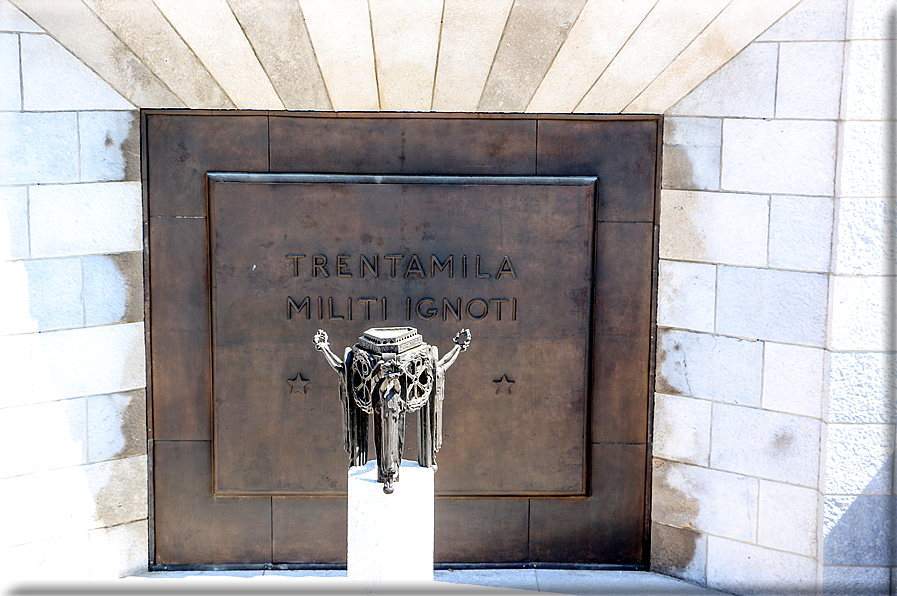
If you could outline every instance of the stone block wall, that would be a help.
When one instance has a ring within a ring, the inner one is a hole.
[[[134,107],[24,15],[4,1],[0,5],[0,173],[0,450],[0,577],[64,578],[81,577],[117,577],[147,568],[147,480],[143,306],[143,246],[138,117]]]

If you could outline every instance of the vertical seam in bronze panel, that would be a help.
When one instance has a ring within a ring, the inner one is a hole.
[[[147,112],[141,108],[139,115],[140,121],[140,132],[141,192],[143,204],[143,272],[145,364],[145,412],[147,459],[147,553],[148,565],[152,566],[155,561],[155,515],[153,462],[154,458],[153,428],[152,373],[151,303],[150,299],[151,291],[149,236],[150,232],[149,217],[149,193]]]
[[[594,377],[599,368],[596,364],[597,353],[597,314],[595,306],[598,298],[596,281],[598,268],[598,238],[599,218],[598,218],[600,183],[600,179],[595,182],[593,188],[591,222],[592,227],[591,250],[591,267],[592,273],[590,286],[588,354],[587,359],[590,369],[586,374],[587,401],[585,427],[584,456],[584,492],[587,497],[592,495],[591,484],[592,475],[591,462],[592,443],[594,438],[591,432],[593,409],[597,384]]]
[[[269,561],[272,565],[274,562],[274,531],[273,508],[273,496],[268,496],[269,504],[269,518],[270,528],[269,557]]]
[[[539,119],[535,117],[534,122],[535,127],[534,152],[534,175],[539,176]]]
[[[217,469],[217,426],[215,414],[215,360],[213,356],[213,348],[215,340],[214,318],[212,314],[213,302],[212,298],[213,294],[213,246],[212,227],[213,215],[211,201],[211,185],[208,172],[204,175],[206,210],[206,246],[208,257],[208,268],[206,272],[208,284],[208,294],[206,298],[209,307],[208,312],[209,343],[207,347],[207,354],[210,374],[207,394],[208,402],[211,443],[210,448],[212,485],[210,489],[213,497],[216,493],[218,476]]]

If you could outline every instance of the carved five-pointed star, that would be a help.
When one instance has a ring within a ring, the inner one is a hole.
[[[288,379],[291,389],[291,394],[299,393],[306,394],[308,386],[310,383],[310,381],[306,379],[305,380],[300,372],[294,379]]]
[[[502,378],[501,378],[492,382],[496,387],[496,395],[504,394],[505,395],[511,395],[511,387],[515,382],[509,379],[506,374],[503,374]]]

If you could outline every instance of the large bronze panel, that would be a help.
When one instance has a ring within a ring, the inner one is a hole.
[[[347,552],[347,497],[272,497],[273,543],[273,563],[289,563],[299,561],[334,564],[346,564]]]
[[[592,447],[591,493],[588,498],[550,499],[530,499],[529,559],[533,561],[595,563],[638,565],[645,563],[644,553],[646,457],[646,445],[596,444]]]
[[[600,334],[595,339],[593,373],[594,383],[592,404],[591,439],[595,442],[620,443],[645,443],[648,435],[648,411],[650,342],[648,337],[620,336]]]
[[[444,175],[534,175],[536,124],[534,119],[483,119],[460,117],[425,118],[396,115],[384,118],[359,117],[355,116],[318,118],[310,117],[271,117],[271,172]]]
[[[215,564],[262,563],[271,561],[271,498],[215,497],[211,495],[211,446],[209,442],[193,441],[154,441],[153,450],[154,463],[155,529],[155,564]]]
[[[587,393],[595,179],[388,178],[214,175],[210,185],[211,221],[216,490],[218,494],[333,494],[345,489],[346,458],[339,435],[340,413],[336,379],[310,340],[319,326],[326,329],[336,350],[352,345],[367,327],[412,324],[428,341],[447,349],[458,328],[469,327],[475,340],[468,357],[459,360],[447,375],[445,445],[439,456],[438,493],[445,495],[567,495],[584,493]],[[298,391],[288,380],[300,375],[311,382]],[[493,382],[506,377],[514,382],[507,391]]]
[[[523,498],[447,498],[437,498],[435,509],[435,561],[451,563],[458,562],[472,563],[507,562],[524,562],[528,560],[527,544],[528,540],[529,499]]]
[[[642,120],[556,119],[545,117],[538,121],[538,176],[595,175],[601,180],[598,213],[600,221],[653,222],[655,213],[657,156],[659,132],[658,120],[654,118]]]

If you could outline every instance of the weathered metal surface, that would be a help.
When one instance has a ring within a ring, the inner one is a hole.
[[[444,421],[446,471],[436,477],[439,494],[584,495],[589,341],[595,190],[595,178],[381,177],[211,174],[210,185],[216,494],[336,494],[343,490],[345,461],[330,440],[341,419],[339,404],[332,399],[332,374],[307,339],[325,324],[335,345],[349,345],[370,326],[413,325],[428,337],[451,336],[461,324],[479,338],[472,358],[457,364],[447,396],[451,410]],[[514,389],[504,394],[496,390],[495,378],[513,378]]]

